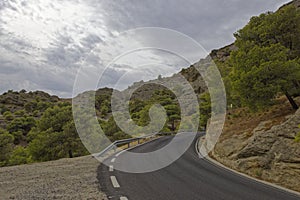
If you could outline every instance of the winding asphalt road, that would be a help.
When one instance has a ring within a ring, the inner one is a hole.
[[[118,200],[208,200],[295,200],[299,200],[300,197],[282,190],[273,187],[247,178],[234,173],[230,171],[214,165],[205,159],[200,159],[195,150],[195,140],[188,150],[176,161],[167,167],[157,171],[143,174],[134,174],[118,171],[113,169],[114,163],[122,164],[122,154],[110,158],[106,161],[108,166],[101,164],[98,169],[98,178],[101,189],[108,195],[109,199]],[[142,153],[154,151],[166,145],[172,140],[173,136],[166,136],[133,149],[130,151]],[[184,137],[180,137],[178,141],[186,139]]]

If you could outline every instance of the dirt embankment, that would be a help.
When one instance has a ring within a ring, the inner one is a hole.
[[[72,199],[107,200],[106,196],[100,191],[100,185],[97,180],[97,169],[99,162],[90,156],[71,159],[63,159],[56,161],[9,167],[0,168],[0,199],[18,199],[22,200],[43,199]]]

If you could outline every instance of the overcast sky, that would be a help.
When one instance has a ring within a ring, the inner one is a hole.
[[[207,52],[234,42],[233,33],[244,26],[252,16],[268,11],[275,11],[288,0],[283,0],[178,0],[37,0],[0,0],[0,93],[10,89],[17,90],[41,90],[64,97],[71,97],[74,81],[79,68],[94,64],[101,69],[105,69],[105,64],[114,58],[109,52],[118,49],[122,46],[134,43],[139,40],[147,41],[147,45],[161,42],[142,34],[140,38],[127,38],[115,39],[126,30],[142,27],[159,27],[172,29],[187,35],[202,45]],[[147,80],[156,77],[160,74],[166,76],[176,72],[187,64],[163,52],[147,50],[129,56],[121,63],[117,63],[107,69],[102,77],[102,86],[114,87],[115,82],[125,74],[117,88],[124,89],[133,82],[142,79]],[[166,67],[141,64],[142,63],[151,63],[156,60],[166,63]],[[193,55],[196,61],[205,55]],[[140,62],[144,57],[147,61]]]

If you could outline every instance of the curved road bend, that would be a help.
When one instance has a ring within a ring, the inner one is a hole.
[[[101,187],[110,199],[117,200],[182,200],[272,200],[299,200],[300,197],[282,190],[266,185],[236,174],[232,172],[212,164],[205,159],[200,159],[195,150],[196,139],[185,153],[176,161],[167,167],[157,171],[143,174],[132,174],[119,171],[113,169],[113,165],[122,163],[122,154],[117,157],[112,157],[107,160],[108,166],[101,164],[98,169],[98,179]],[[151,152],[164,146],[172,140],[173,136],[167,136],[130,150],[133,152]],[[184,140],[184,137],[180,137],[179,140]]]

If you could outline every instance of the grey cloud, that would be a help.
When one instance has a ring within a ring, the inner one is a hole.
[[[8,1],[0,1],[0,47],[6,54],[0,55],[0,92],[10,89],[43,90],[66,97],[71,96],[73,84],[78,68],[83,66],[79,64],[83,58],[86,64],[104,69],[102,57],[90,52],[99,44],[106,46],[112,46],[117,49],[121,49],[123,44],[117,42],[106,44],[107,38],[115,38],[114,32],[120,32],[139,27],[151,26],[169,28],[187,34],[202,44],[207,51],[226,45],[234,41],[233,33],[245,25],[251,16],[270,10],[275,10],[281,5],[290,0],[271,0],[267,1],[255,0],[250,1],[240,0],[134,0],[129,1],[125,0],[112,1],[108,0],[77,0],[73,1],[61,0],[53,0],[49,5],[50,9],[56,9],[58,5],[65,1],[72,4],[89,6],[88,15],[81,18],[73,24],[65,24],[61,30],[49,33],[50,42],[48,46],[40,48],[26,38],[13,33],[5,27],[11,24],[4,11],[7,7],[21,16],[27,14],[30,19],[34,20],[33,13],[37,12],[37,20],[46,20],[41,22],[47,24],[51,17],[42,13],[49,8],[35,7],[42,10],[30,10],[33,1],[12,0]],[[113,86],[123,76],[122,84],[123,88],[135,81],[152,78],[157,73],[174,73],[181,67],[186,67],[183,62],[165,63],[171,68],[166,68],[159,71],[150,68],[142,71],[131,66],[120,65],[107,69],[102,79],[101,86]],[[162,42],[146,36],[140,40],[154,44]],[[148,58],[159,61],[159,56],[169,58],[163,54],[157,52],[157,56]],[[25,33],[32,30],[21,30]],[[194,55],[200,58],[204,55]],[[41,4],[44,1],[36,1]],[[13,3],[19,3],[17,7]],[[4,58],[3,55],[11,55]],[[17,10],[24,7],[24,10]],[[110,56],[108,51],[107,56]]]
[[[106,20],[110,27],[122,31],[130,28],[134,28],[142,26],[155,26],[168,28],[177,30],[186,34],[194,38],[198,41],[202,43],[204,47],[208,50],[222,46],[233,41],[233,32],[245,25],[251,16],[270,10],[276,10],[278,6],[288,1],[287,0],[271,1],[267,1],[255,0],[251,1],[239,0],[215,0],[211,1],[203,0],[167,0],[163,1],[159,0],[146,0],[142,1],[138,0],[134,0],[130,2],[124,0],[122,1],[103,1],[101,6],[103,7],[106,12]]]

